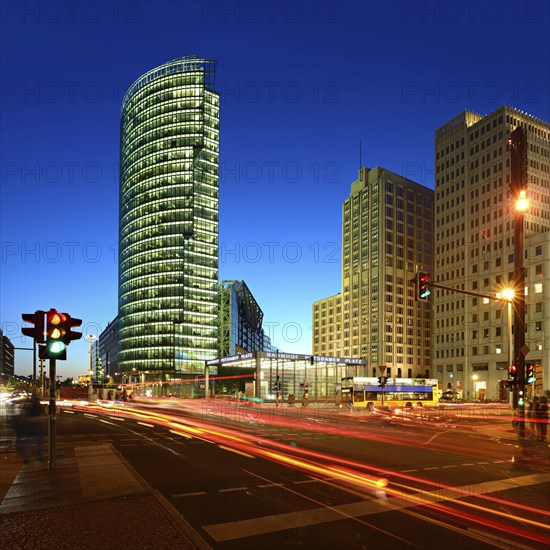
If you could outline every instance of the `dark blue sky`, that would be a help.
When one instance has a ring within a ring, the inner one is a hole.
[[[262,308],[274,343],[286,351],[311,351],[311,303],[340,291],[341,247],[341,206],[359,169],[359,143],[362,139],[362,165],[379,165],[433,188],[433,146],[435,130],[465,108],[484,115],[507,103],[544,120],[550,120],[549,87],[550,64],[549,7],[547,2],[281,2],[226,2],[3,2],[1,25],[1,239],[2,245],[0,323],[17,347],[31,344],[20,339],[21,313],[53,307],[84,319],[84,332],[99,334],[117,313],[118,153],[120,106],[126,88],[143,73],[173,58],[194,55],[218,60],[216,87],[221,94],[220,214],[220,279],[244,279]],[[87,369],[87,341],[72,343],[67,360],[58,368],[63,377],[84,374]],[[32,370],[30,352],[16,353],[16,373],[27,374]]]

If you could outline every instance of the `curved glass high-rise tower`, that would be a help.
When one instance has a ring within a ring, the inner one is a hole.
[[[217,339],[218,223],[219,95],[213,90],[215,61],[186,56],[169,62],[146,73],[130,86],[123,100],[121,119],[120,158],[119,267],[119,369],[144,381],[161,380],[204,372],[204,360],[216,357]]]

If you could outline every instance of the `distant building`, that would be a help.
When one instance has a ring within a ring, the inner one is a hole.
[[[106,380],[108,376],[118,380],[116,374],[118,370],[118,316],[111,321],[100,335],[97,341],[98,359],[93,364],[100,364],[103,372],[103,379]]]
[[[15,370],[14,366],[15,364],[15,354],[14,345],[8,337],[4,335],[0,328],[0,375],[10,376],[14,376]]]
[[[512,131],[519,127],[523,128],[527,137],[528,208],[524,219],[526,282],[526,344],[529,349],[526,362],[543,362],[547,391],[550,365],[550,270],[548,242],[550,227],[550,124],[511,107],[503,106],[485,116],[466,111],[456,116],[438,129],[435,136],[435,258],[433,280],[447,286],[493,296],[507,286],[514,286],[514,225],[515,207],[510,187],[511,177],[509,142]],[[434,376],[441,382],[443,390],[467,399],[507,399],[506,381],[508,377],[507,303],[435,288],[434,297]]]
[[[219,304],[219,346],[218,357],[225,357],[247,352],[260,351],[275,351],[270,339],[263,329],[263,313],[257,302],[244,281],[227,280],[220,282],[218,294]]]
[[[430,302],[416,302],[413,281],[418,268],[431,273],[433,265],[433,191],[413,181],[380,167],[372,169],[361,168],[358,179],[352,183],[350,197],[343,202],[342,294],[316,302],[313,306],[313,354],[363,358],[366,364],[365,376],[379,376],[381,365],[387,377],[402,377],[429,376],[431,368],[432,326],[432,308]]]
[[[313,353],[316,355],[330,355],[342,357],[342,310],[341,303],[343,294],[339,294],[314,302],[312,314],[313,318]]]
[[[119,295],[118,325],[119,333],[118,365],[121,372],[138,374],[142,382],[167,381],[174,378],[194,378],[204,372],[204,361],[217,356],[218,210],[219,121],[219,95],[214,91],[215,61],[185,56],[148,71],[131,85],[124,97],[120,125]]]

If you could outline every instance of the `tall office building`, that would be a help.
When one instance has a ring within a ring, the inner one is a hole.
[[[512,130],[522,126],[527,137],[528,180],[527,185],[529,204],[524,220],[526,281],[526,342],[529,352],[525,360],[545,363],[548,370],[550,325],[548,244],[543,235],[550,230],[550,124],[513,108],[504,106],[485,116],[466,111],[455,117],[436,131],[435,146],[435,262],[433,280],[441,284],[493,297],[505,287],[514,285],[514,206],[510,185],[511,174],[508,144]],[[434,374],[442,383],[443,389],[466,399],[506,399],[505,387],[510,359],[507,304],[482,297],[472,296],[436,288],[434,299]],[[546,360],[541,359],[545,349]]]
[[[362,168],[356,181],[352,183],[350,197],[343,202],[343,229],[342,294],[316,303],[313,309],[313,353],[366,359],[367,365],[366,376],[380,375],[379,365],[386,367],[385,374],[392,377],[428,376],[431,369],[432,318],[430,302],[416,302],[413,280],[418,269],[431,271],[433,259],[432,239],[433,231],[433,191],[417,183],[377,166],[373,169]],[[331,321],[330,310],[341,307],[340,320],[335,317]],[[332,328],[340,326],[339,335],[329,334]],[[323,316],[322,307],[328,305],[329,315]],[[322,320],[326,319],[327,334],[323,334]],[[328,342],[332,343],[337,349],[329,349]]]
[[[120,157],[119,286],[119,369],[125,373],[137,373],[143,382],[190,376],[204,371],[204,361],[217,356],[218,211],[219,105],[219,95],[214,91],[215,61],[190,57],[172,60],[144,74],[131,85],[124,97],[121,118]]]

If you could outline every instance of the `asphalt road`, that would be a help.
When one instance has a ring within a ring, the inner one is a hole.
[[[60,414],[57,440],[111,442],[150,485],[159,490],[214,548],[278,548],[296,545],[303,548],[425,548],[545,548],[549,542],[550,494],[550,471],[547,445],[521,445],[505,430],[507,419],[502,420],[502,438],[484,434],[467,423],[461,425],[418,421],[391,422],[378,417],[318,414],[313,411],[253,410],[239,411],[204,408],[192,410],[166,406],[148,408],[149,417],[125,417],[124,412]],[[178,426],[157,423],[168,415],[177,420]]]

